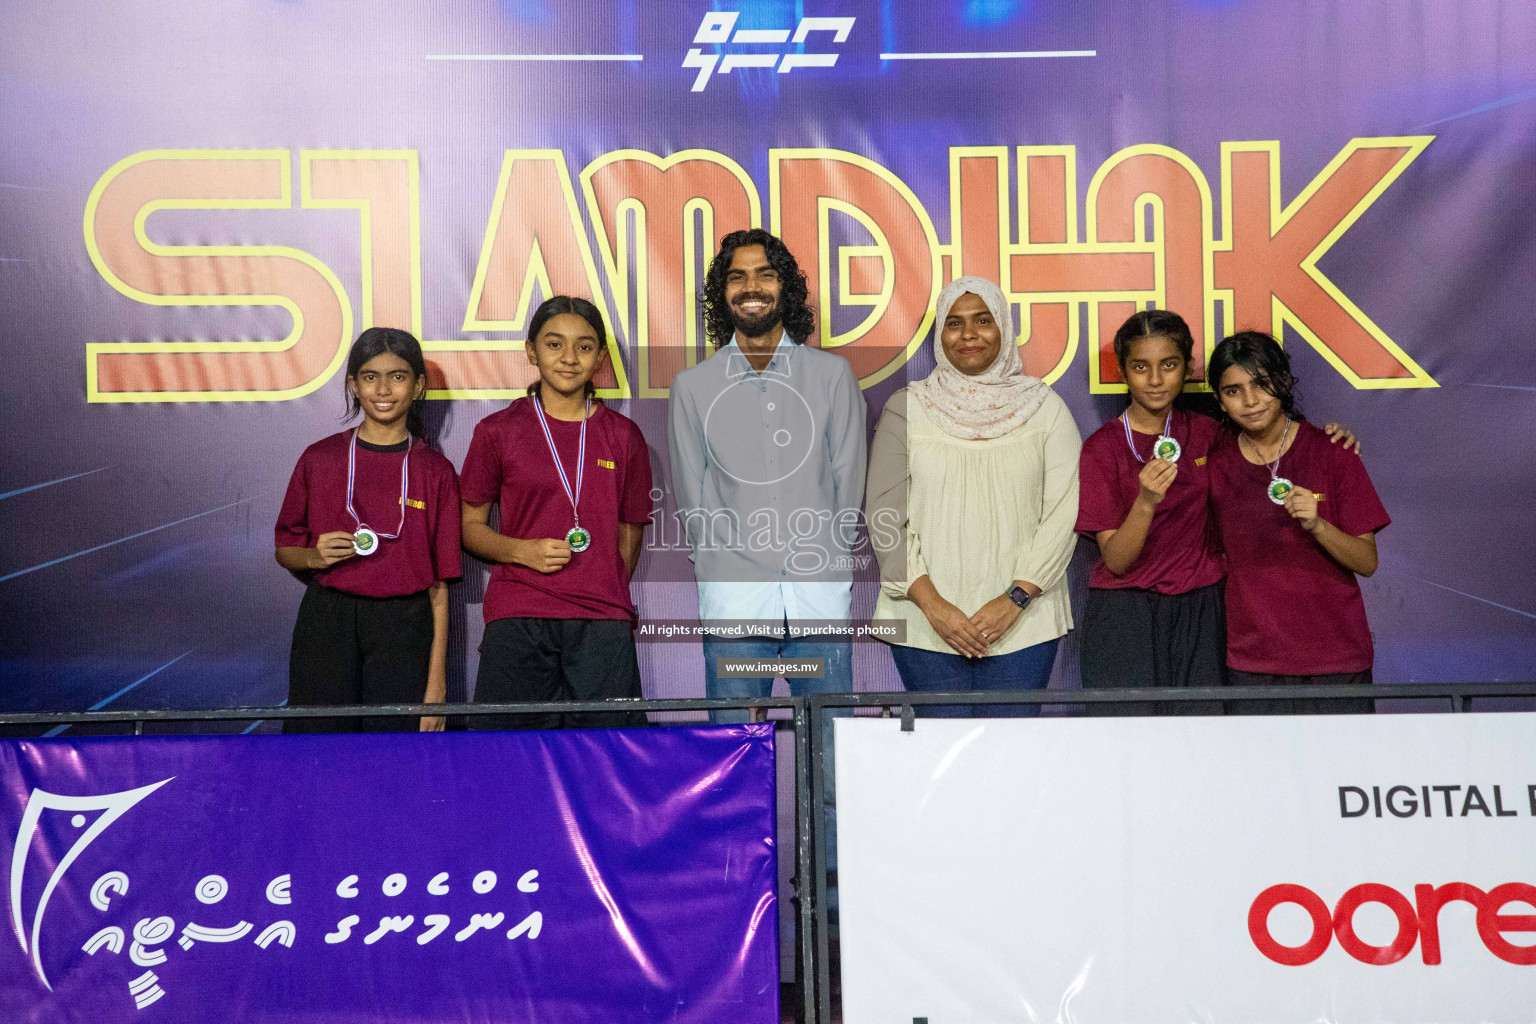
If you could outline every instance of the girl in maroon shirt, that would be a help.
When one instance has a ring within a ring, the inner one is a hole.
[[[628,588],[651,513],[651,476],[648,448],[637,424],[595,400],[592,379],[605,361],[607,334],[599,311],[585,299],[555,296],[537,308],[529,324],[527,351],[540,376],[527,395],[477,424],[462,473],[463,538],[467,551],[494,565],[484,604],[486,625],[474,697],[478,703],[541,702],[643,697],[632,628],[636,612]],[[477,716],[470,723],[475,728],[553,728],[565,725],[600,727],[644,725],[643,713],[618,712],[576,716],[547,715]],[[489,526],[491,504],[499,503],[498,526]]]
[[[1078,531],[1096,540],[1102,555],[1091,571],[1081,647],[1081,675],[1083,687],[1212,687],[1226,683],[1226,628],[1222,584],[1226,571],[1210,519],[1210,457],[1221,433],[1216,419],[1177,407],[1193,361],[1194,340],[1184,319],[1171,311],[1151,310],[1134,313],[1116,333],[1113,346],[1131,399],[1126,410],[1087,438],[1081,452]],[[1219,713],[1219,705],[1185,702],[1161,704],[1091,704],[1089,714]],[[1348,445],[1355,443],[1349,431],[1329,423],[1328,433]]]
[[[426,388],[426,369],[419,342],[406,331],[375,327],[364,331],[351,348],[345,380],[350,414],[364,416],[360,426],[318,441],[305,450],[293,472],[275,529],[277,563],[310,581],[297,618],[290,650],[290,705],[441,703],[445,699],[448,620],[446,582],[460,577],[458,490],[452,464],[424,442],[419,403]],[[284,732],[415,729],[411,718],[287,718]],[[422,718],[422,730],[442,729],[442,718]]]
[[[1225,630],[1221,589],[1224,567],[1211,536],[1208,518],[1209,478],[1207,460],[1219,432],[1216,420],[1175,407],[1193,359],[1193,338],[1183,317],[1166,310],[1134,313],[1115,334],[1114,349],[1131,398],[1127,410],[1086,439],[1081,453],[1078,531],[1096,539],[1102,555],[1091,571],[1080,652],[1083,687],[1217,687],[1224,682]],[[1152,705],[1088,705],[1089,714],[1155,713]],[[1197,713],[1214,709],[1187,703],[1155,706],[1164,713]]]
[[[1372,682],[1373,646],[1357,576],[1372,576],[1378,565],[1375,534],[1391,523],[1358,454],[1327,443],[1325,433],[1305,422],[1295,405],[1295,380],[1282,347],[1266,333],[1244,332],[1224,340],[1214,351],[1209,368],[1229,433],[1210,459],[1212,503],[1227,559],[1228,663],[1234,685],[1365,684]],[[1260,702],[1240,708],[1252,713],[1372,712],[1373,700],[1317,701],[1304,699]]]

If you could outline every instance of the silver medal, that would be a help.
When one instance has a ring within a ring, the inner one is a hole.
[[[379,548],[379,535],[368,526],[364,525],[359,527],[353,536],[353,543],[355,554],[362,556],[373,555]]]

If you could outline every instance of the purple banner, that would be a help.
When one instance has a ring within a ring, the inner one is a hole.
[[[774,748],[771,725],[725,727],[433,735],[104,739],[0,743],[0,829],[7,838],[5,895],[10,936],[0,943],[0,1018],[9,1021],[301,1021],[777,1022],[778,1014],[775,912]]]

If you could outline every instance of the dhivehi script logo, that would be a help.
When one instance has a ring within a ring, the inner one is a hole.
[[[713,73],[727,74],[741,68],[777,68],[778,74],[787,74],[798,68],[829,68],[835,66],[840,55],[836,52],[801,52],[753,51],[724,54],[703,52],[699,47],[705,45],[785,46],[826,40],[824,35],[812,40],[811,33],[829,33],[832,45],[845,43],[856,22],[856,17],[801,17],[794,29],[735,29],[740,12],[719,11],[705,13],[693,40],[695,46],[689,49],[682,61],[681,67],[698,70],[691,92],[704,91]]]
[[[129,811],[175,777],[139,788],[94,796],[65,796],[34,788],[25,807],[10,860],[9,885],[11,920],[17,941],[41,984],[52,993],[42,954],[44,915],[53,896],[86,849]],[[185,956],[199,944],[238,943],[255,933],[250,943],[264,951],[275,945],[292,950],[298,937],[298,926],[280,909],[273,911],[279,919],[261,926],[251,921],[217,922],[217,910],[198,909],[197,917],[213,916],[217,924],[187,920],[178,933],[176,919],[169,915],[146,916],[134,923],[105,923],[80,947],[87,955],[126,955],[137,974],[126,982],[127,994],[141,1011],[167,995],[154,968],[166,963],[177,946]],[[53,868],[29,916],[24,895],[27,870],[46,812],[69,813],[69,827],[82,831]],[[346,945],[357,930],[363,945],[372,946],[392,934],[411,932],[418,922],[414,914],[380,914],[376,925],[364,933],[362,914],[341,915],[333,930],[323,935],[324,949]],[[124,870],[102,872],[89,889],[89,905],[102,914],[111,914],[115,898],[127,896],[132,879]],[[466,922],[452,936],[459,944],[482,932],[498,931],[508,918],[503,910],[469,912]],[[202,908],[215,908],[231,891],[230,881],[218,874],[208,874],[195,883],[193,895]],[[448,930],[455,919],[447,913],[428,913],[420,918],[420,929],[409,936],[419,946],[426,946]],[[291,874],[281,873],[263,883],[266,903],[277,909],[294,903]],[[543,914],[533,909],[505,932],[506,940],[537,939],[543,928]],[[469,885],[473,900],[491,896],[500,882],[496,871],[487,869],[474,875]],[[449,872],[440,871],[424,887],[430,897],[444,897],[463,888],[452,884]],[[378,890],[387,898],[399,897],[410,885],[405,873],[395,872],[384,877]],[[335,887],[335,896],[344,901],[362,896],[359,874],[348,874]],[[537,869],[523,872],[515,884],[519,894],[539,892]]]
[[[41,961],[41,926],[47,905],[67,870],[92,842],[125,813],[150,794],[172,780],[168,779],[133,790],[90,797],[70,797],[34,789],[28,798],[13,850],[10,872],[10,901],[13,929],[24,953],[30,956],[33,967],[43,985],[53,991]],[[25,927],[22,894],[24,867],[43,813],[49,810],[74,812],[70,820],[72,827],[85,830],[59,861],[46,883],[30,921],[30,929]],[[107,892],[116,887],[119,893],[127,892],[127,878],[117,871],[103,876],[92,890],[91,901],[98,909],[107,910]],[[102,812],[87,829],[88,812]],[[118,930],[118,952],[122,944],[122,932]]]

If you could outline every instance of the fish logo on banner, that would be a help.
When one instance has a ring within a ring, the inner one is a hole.
[[[55,991],[42,963],[42,925],[50,901],[65,879],[66,872],[107,828],[174,777],[141,788],[93,796],[65,796],[34,788],[27,800],[12,852],[9,881],[11,920],[17,941],[41,984],[50,992]],[[107,924],[94,932],[80,948],[86,955],[126,955],[138,974],[127,981],[127,991],[137,1009],[143,1010],[167,995],[155,970],[168,962],[171,945],[190,953],[198,943],[225,944],[240,942],[255,933],[252,943],[263,951],[275,945],[292,950],[299,935],[294,920],[279,920],[260,928],[249,920],[212,924],[189,921],[178,932],[176,917],[159,913],[130,924]],[[24,899],[29,863],[35,848],[43,848],[44,815],[51,811],[67,814],[70,829],[81,830],[52,870],[29,917]],[[346,944],[358,930],[362,945],[371,947],[393,933],[408,933],[418,922],[414,914],[380,915],[376,926],[364,933],[361,914],[342,915],[331,932],[323,934],[324,949]],[[114,869],[102,873],[89,888],[89,905],[103,914],[112,911],[115,898],[128,896],[131,880],[126,872]],[[230,881],[220,874],[208,874],[195,883],[192,896],[206,909],[218,905],[231,893]],[[496,930],[509,920],[500,911],[472,913],[452,939],[461,944],[478,933]],[[420,918],[421,931],[410,936],[418,946],[426,946],[450,928],[453,919],[446,913],[428,913]],[[293,905],[291,873],[273,877],[264,887],[265,902],[277,908]],[[543,930],[544,916],[535,909],[513,923],[505,938],[536,940]],[[498,885],[497,871],[486,869],[474,875],[469,887],[477,898],[488,896]],[[383,879],[380,891],[385,898],[398,897],[410,884],[405,873],[396,872]],[[348,874],[335,887],[336,898],[352,901],[362,895],[357,874]],[[449,872],[440,871],[424,886],[428,895],[442,898],[451,892]],[[539,892],[538,870],[527,870],[515,882],[519,894]]]
[[[832,44],[841,44],[847,40],[856,22],[856,17],[802,17],[794,29],[736,29],[740,11],[717,11],[704,14],[693,40],[695,47],[689,49],[682,61],[681,67],[698,70],[691,92],[704,92],[713,73],[727,74],[741,68],[777,69],[778,74],[787,74],[798,68],[829,68],[835,66],[840,55],[835,52],[740,52],[727,54],[705,53],[698,46],[734,44],[782,46],[809,42],[812,33],[830,33]]]

